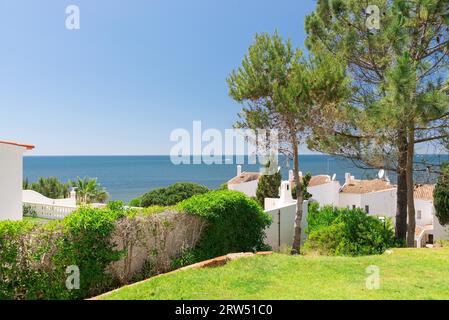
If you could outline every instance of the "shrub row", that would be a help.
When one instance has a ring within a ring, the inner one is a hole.
[[[41,224],[28,221],[14,222],[0,222],[0,299],[80,299],[96,295],[132,281],[137,281],[155,274],[168,271],[172,268],[232,252],[259,250],[263,249],[264,230],[270,223],[270,218],[255,201],[236,191],[214,191],[182,201],[176,208],[152,207],[144,210],[126,209],[118,202],[110,203],[107,209],[83,207],[68,216],[64,220]],[[65,273],[70,266],[76,266],[80,272],[80,288],[76,290],[68,290],[66,284],[69,274]]]

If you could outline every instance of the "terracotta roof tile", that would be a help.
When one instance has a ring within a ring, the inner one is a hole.
[[[234,185],[252,181],[257,180],[260,178],[260,174],[256,172],[243,172],[238,176],[237,176],[232,179],[228,181],[228,184]]]
[[[435,187],[435,185],[425,184],[417,184],[416,186],[415,184],[414,194],[414,198],[416,199],[429,200],[433,200],[433,194]]]
[[[31,145],[24,144],[20,144],[15,142],[5,141],[1,141],[0,139],[0,144],[4,144],[11,145],[15,146],[22,147],[26,148],[27,150],[31,150],[35,148],[35,146]]]
[[[378,179],[370,180],[359,180],[355,179],[350,181],[350,183],[344,185],[341,191],[342,193],[363,194],[373,192],[388,190],[396,188],[396,186],[387,181]]]
[[[309,183],[309,187],[312,187],[329,183],[331,182],[331,178],[329,176],[325,175],[319,175],[317,176],[313,176],[310,181]]]

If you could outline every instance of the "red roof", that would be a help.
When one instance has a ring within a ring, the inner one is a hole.
[[[11,145],[15,146],[22,147],[26,148],[27,150],[31,150],[35,148],[35,146],[33,145],[21,144],[13,142],[5,141],[1,141],[0,139],[0,144],[4,144]]]

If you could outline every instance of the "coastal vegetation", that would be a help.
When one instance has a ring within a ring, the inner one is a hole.
[[[210,191],[207,187],[199,184],[188,182],[179,182],[164,188],[160,188],[154,189],[145,194],[141,197],[132,201],[131,204],[135,206],[143,207],[158,206],[170,206],[175,205],[180,202],[193,196],[206,193]]]
[[[81,204],[88,204],[96,202],[103,203],[108,199],[109,195],[104,187],[99,184],[96,178],[88,178],[90,177],[80,178],[79,177],[74,181],[69,181],[70,186],[76,190],[77,198],[77,202]]]
[[[54,199],[61,199],[69,197],[70,187],[70,182],[62,183],[59,179],[55,177],[50,177],[46,178],[41,176],[36,182],[30,183],[27,178],[23,181],[23,190],[33,190],[49,198]]]
[[[109,195],[105,189],[98,182],[96,178],[84,177],[86,178],[78,178],[74,181],[69,180],[68,182],[64,183],[55,177],[41,177],[35,182],[30,183],[27,178],[23,181],[23,190],[32,190],[52,199],[61,199],[68,198],[71,189],[76,189],[77,201],[80,204],[88,204],[96,202],[103,203],[108,199]]]

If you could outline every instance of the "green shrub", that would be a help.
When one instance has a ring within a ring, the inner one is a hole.
[[[175,205],[180,202],[193,196],[206,193],[210,191],[207,187],[198,184],[187,182],[179,182],[181,183],[176,183],[168,187],[155,189],[145,194],[141,198],[141,207],[158,206],[170,206]]]
[[[442,167],[442,172],[435,187],[434,194],[434,200],[436,215],[441,225],[445,225],[449,224],[449,163],[445,163]]]
[[[29,273],[22,273],[23,269],[23,262],[20,258],[20,253],[24,239],[23,238],[26,233],[33,229],[34,225],[30,222],[26,221],[19,221],[15,222],[9,221],[1,221],[0,224],[0,300],[13,299],[21,296],[20,288],[29,284],[32,280]]]
[[[367,215],[362,209],[342,209],[327,207],[320,209],[315,205],[309,207],[307,232],[309,237],[305,245],[306,249],[318,251],[323,254],[332,255],[358,256],[363,255],[381,254],[387,249],[396,245],[394,234],[391,221],[382,222],[376,217]]]
[[[269,175],[263,175],[260,177],[256,192],[256,196],[257,200],[261,206],[265,206],[264,205],[265,198],[279,198],[279,192],[281,184],[282,178],[280,170],[278,170],[275,174]]]
[[[264,229],[270,225],[271,221],[271,217],[265,213],[256,201],[247,197],[241,192],[226,190],[211,191],[211,192],[201,195],[195,196],[180,203],[177,208],[189,214],[201,216],[207,220],[208,224],[202,235],[198,245],[194,250],[194,260],[191,256],[191,253],[183,255],[188,257],[189,262],[199,261],[235,252],[244,252],[267,249],[264,243]]]
[[[98,209],[87,207],[82,207],[67,217],[62,222],[63,232],[57,243],[57,251],[53,258],[53,262],[56,270],[63,271],[69,266],[78,266],[81,276],[80,289],[71,291],[71,296],[75,298],[82,298],[94,295],[102,292],[113,285],[112,278],[107,274],[106,269],[108,265],[112,262],[120,260],[123,252],[117,250],[110,240],[110,237],[115,228],[114,222],[124,216],[123,211],[116,207],[117,203],[113,203],[114,210],[109,209]]]
[[[129,203],[129,206],[132,207],[142,207],[141,200],[141,198],[134,198],[136,199],[132,199]]]

